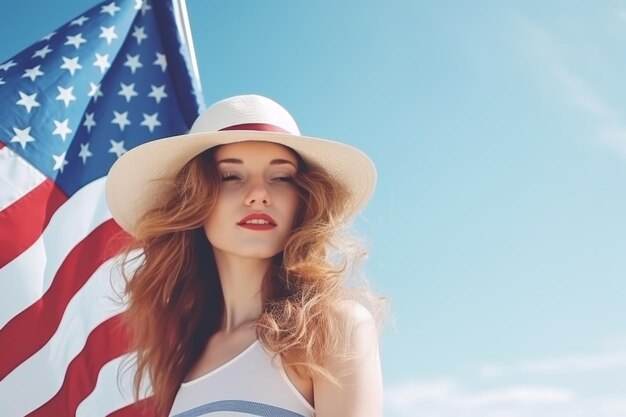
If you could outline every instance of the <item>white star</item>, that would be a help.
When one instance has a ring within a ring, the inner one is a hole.
[[[15,135],[11,140],[12,144],[14,142],[19,142],[22,147],[22,149],[26,149],[26,144],[35,140],[36,139],[29,135],[31,127],[30,126],[25,129],[20,129],[13,127],[13,132],[14,130]]]
[[[134,30],[131,36],[135,37],[138,45],[140,45],[143,40],[148,38],[144,31],[144,27],[142,26],[134,26]]]
[[[0,66],[0,70],[7,71],[12,67],[18,65],[12,60],[10,60],[1,65]]]
[[[123,95],[128,103],[132,98],[133,97],[138,95],[138,94],[134,89],[134,83],[127,85],[123,83],[120,83],[121,87],[121,89],[118,93],[118,95]]]
[[[81,17],[74,20],[69,24],[71,25],[75,25],[82,26],[89,18],[85,16],[81,16]]]
[[[49,53],[53,51],[49,47],[49,45],[45,45],[44,47],[36,51],[35,52],[32,57],[33,58],[40,57],[45,60],[45,56]]]
[[[91,129],[91,128],[96,125],[96,123],[94,119],[94,114],[96,113],[86,113],[85,116],[85,120],[83,124],[83,126],[86,126],[89,134]]]
[[[100,89],[100,84],[95,84],[91,82],[90,83],[90,90],[88,93],[88,97],[93,97],[94,102],[97,102],[99,96],[100,97],[104,95]]]
[[[23,78],[27,77],[31,79],[31,81],[35,81],[36,78],[44,74],[40,69],[41,65],[39,65],[35,66],[35,67],[25,70],[23,75],[20,77]]]
[[[102,72],[100,73],[104,73],[106,69],[110,67],[110,63],[108,61],[109,54],[101,55],[95,52],[96,60],[93,64],[94,66],[98,66]]]
[[[89,143],[82,144],[82,142],[80,145],[81,149],[78,155],[82,160],[83,164],[85,164],[88,157],[94,156],[93,155],[89,150]]]
[[[114,16],[117,11],[121,10],[121,8],[117,7],[115,3],[116,2],[111,2],[111,3],[105,6],[102,6],[100,13],[108,13],[112,16]]]
[[[132,74],[134,74],[137,68],[139,68],[143,67],[143,65],[139,60],[139,54],[132,56],[128,54],[126,56],[127,59],[123,66],[128,66],[131,70]]]
[[[0,85],[6,84],[6,83],[3,78],[4,77],[0,77]]]
[[[71,101],[76,100],[76,98],[73,94],[73,86],[68,88],[65,88],[58,86],[57,87],[59,91],[59,95],[56,98],[56,100],[63,101],[66,107],[68,107],[70,102]]]
[[[128,120],[127,115],[128,117],[128,112],[120,113],[114,111],[115,118],[110,122],[116,125],[117,123],[121,131],[123,131],[126,125],[130,125],[132,123]]]
[[[80,45],[87,42],[82,36],[82,33],[78,33],[77,35],[71,36],[66,36],[67,40],[64,44],[65,45],[72,45],[77,49],[79,49]]]
[[[145,16],[145,14],[147,11],[152,9],[152,8],[148,2],[147,0],[144,0],[141,8],[142,16]]]
[[[164,73],[166,71],[167,65],[166,56],[163,54],[157,52],[156,55],[157,55],[157,59],[152,63],[155,65],[159,65]]]
[[[56,33],[57,32],[52,32],[50,33],[41,39],[44,40],[49,41]]]
[[[98,38],[105,38],[109,46],[113,40],[118,38],[118,36],[115,32],[115,26],[111,26],[109,27],[100,27],[101,31],[101,33]]]
[[[111,147],[108,151],[108,152],[116,154],[117,158],[121,157],[123,154],[127,152],[127,151],[124,147],[124,141],[119,141],[110,140],[111,146]]]
[[[151,85],[151,89],[152,89],[151,93],[148,94],[149,97],[153,97],[155,100],[157,104],[159,104],[162,98],[168,97],[167,93],[165,93],[165,85],[162,85],[158,87],[154,85]]]
[[[64,69],[68,69],[70,73],[72,76],[74,75],[76,70],[82,68],[82,67],[78,62],[78,57],[73,58],[71,59],[64,57],[62,57],[64,63],[60,68]]]
[[[63,141],[65,141],[67,137],[68,134],[72,132],[68,125],[69,121],[69,119],[65,119],[62,123],[56,120],[53,120],[54,123],[56,127],[54,131],[53,130],[53,135],[55,134],[60,136]]]
[[[16,104],[21,105],[25,107],[27,111],[27,113],[31,113],[30,112],[33,107],[37,107],[40,106],[40,102],[39,104],[35,99],[37,95],[37,93],[33,93],[32,95],[27,95],[20,91],[19,90],[20,100],[16,102]]]
[[[140,125],[145,126],[147,126],[150,132],[152,133],[155,127],[161,125],[161,122],[157,119],[158,115],[158,112],[153,113],[155,114],[150,115],[143,113],[144,120],[142,121]]]
[[[66,152],[63,152],[63,153],[59,155],[54,155],[53,153],[52,158],[53,158],[55,163],[54,164],[53,170],[56,171],[60,171],[62,174],[64,166],[68,164],[68,163],[65,159]]]

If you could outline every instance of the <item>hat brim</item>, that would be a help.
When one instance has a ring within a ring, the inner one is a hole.
[[[122,155],[113,165],[108,175],[106,185],[106,199],[113,217],[123,229],[133,235],[136,224],[143,214],[155,207],[165,185],[157,179],[170,178],[177,174],[184,165],[196,156],[206,150],[219,145],[249,141],[261,141],[281,144],[291,148],[299,154],[307,164],[312,164],[322,168],[335,180],[344,185],[350,193],[351,197],[349,211],[352,215],[360,211],[371,197],[376,183],[376,169],[371,159],[361,151],[351,146],[330,140],[272,132],[238,130],[228,131],[189,133],[148,142],[134,148]]]

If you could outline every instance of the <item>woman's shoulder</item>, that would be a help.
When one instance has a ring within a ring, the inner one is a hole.
[[[325,367],[332,379],[319,376],[313,378],[315,397],[316,416],[382,416],[382,380],[378,344],[378,330],[374,316],[365,306],[355,301],[343,301],[333,308],[338,324],[339,333],[338,348],[327,360]]]
[[[375,324],[375,320],[373,315],[369,309],[359,302],[351,299],[345,299],[337,303],[334,309],[335,315],[339,322],[345,325],[356,324]]]
[[[353,300],[344,300],[336,305],[333,312],[335,316],[339,338],[340,351],[337,353],[353,357],[361,356],[371,349],[373,344],[377,346],[378,336],[378,326],[375,318],[371,311],[362,304]]]

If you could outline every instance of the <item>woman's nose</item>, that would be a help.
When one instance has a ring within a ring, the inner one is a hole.
[[[261,204],[264,206],[270,205],[271,203],[268,191],[264,183],[257,183],[252,185],[250,190],[247,195],[245,201],[246,205],[251,206],[255,204]]]

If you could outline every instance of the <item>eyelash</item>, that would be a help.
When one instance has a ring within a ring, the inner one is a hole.
[[[241,176],[234,172],[227,172],[222,175],[222,181],[242,180]],[[271,179],[271,181],[282,182],[293,182],[293,177],[290,175],[284,175],[276,177],[275,177]]]
[[[226,181],[237,180],[241,179],[241,178],[237,173],[233,172],[227,172],[222,175],[222,181]]]
[[[293,177],[290,175],[285,175],[277,177],[276,177],[272,179],[273,181],[284,182],[293,182]]]

